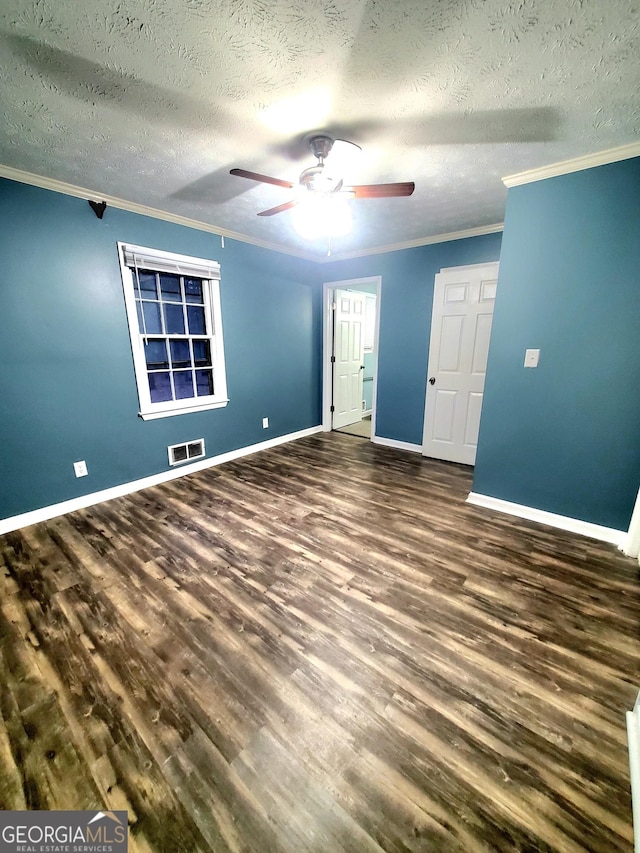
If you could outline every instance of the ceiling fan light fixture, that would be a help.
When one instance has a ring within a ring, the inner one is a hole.
[[[411,196],[415,188],[414,182],[401,182],[344,186],[343,173],[340,163],[346,159],[357,157],[361,151],[358,145],[342,140],[334,140],[325,134],[314,134],[307,141],[318,162],[301,173],[299,180],[297,197],[277,206],[258,212],[258,216],[272,216],[294,208],[296,230],[306,238],[313,239],[321,235],[329,237],[344,235],[351,230],[351,212],[347,202],[352,198],[357,199],[391,198]],[[264,183],[294,190],[294,185],[288,181],[240,168],[232,168],[230,174]],[[331,153],[339,155],[331,161]]]
[[[310,191],[316,193],[329,193],[340,189],[342,184],[342,180],[339,176],[329,173],[322,163],[304,170],[300,177],[300,184]]]
[[[351,209],[346,199],[336,195],[310,193],[307,197],[297,204],[293,211],[293,220],[295,229],[304,239],[313,240],[321,238],[328,238],[346,235],[351,230],[352,222]]]

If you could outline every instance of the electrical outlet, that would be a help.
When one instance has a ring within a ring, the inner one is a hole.
[[[76,477],[80,477],[88,475],[88,472],[86,462],[83,460],[74,463],[74,471]]]
[[[262,420],[262,425],[264,429],[268,428],[269,426],[269,421],[268,417],[264,417]]]

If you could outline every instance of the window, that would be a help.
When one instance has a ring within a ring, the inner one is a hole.
[[[226,385],[219,289],[220,271],[217,262],[173,254],[120,243],[119,249],[127,313],[140,406],[140,416],[145,420],[225,406],[228,402]]]

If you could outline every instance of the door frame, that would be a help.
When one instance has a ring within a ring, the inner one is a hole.
[[[335,289],[358,289],[358,285],[370,285],[375,284],[376,306],[374,336],[374,357],[371,422],[371,440],[375,437],[379,343],[380,305],[382,281],[381,275],[342,280],[323,282],[322,310],[323,318],[323,348],[322,431],[332,431],[332,416],[331,409],[333,394],[333,374],[331,358],[334,347],[334,316],[333,309]]]
[[[640,563],[640,489],[639,489],[626,538],[624,538],[620,548],[627,556],[637,558]]]

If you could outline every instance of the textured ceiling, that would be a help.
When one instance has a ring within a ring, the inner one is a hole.
[[[334,254],[378,247],[501,222],[506,194],[503,176],[636,141],[640,138],[640,14],[638,0],[239,0],[4,0],[0,9],[1,164],[163,210],[296,251],[326,253],[326,243],[305,243],[293,230],[290,212],[267,218],[255,213],[288,200],[292,192],[228,175],[234,165],[297,182],[300,171],[315,162],[301,139],[311,130],[322,129],[359,143],[364,150],[350,183],[415,180],[416,190],[411,198],[350,201],[355,219],[352,235],[334,240]]]

